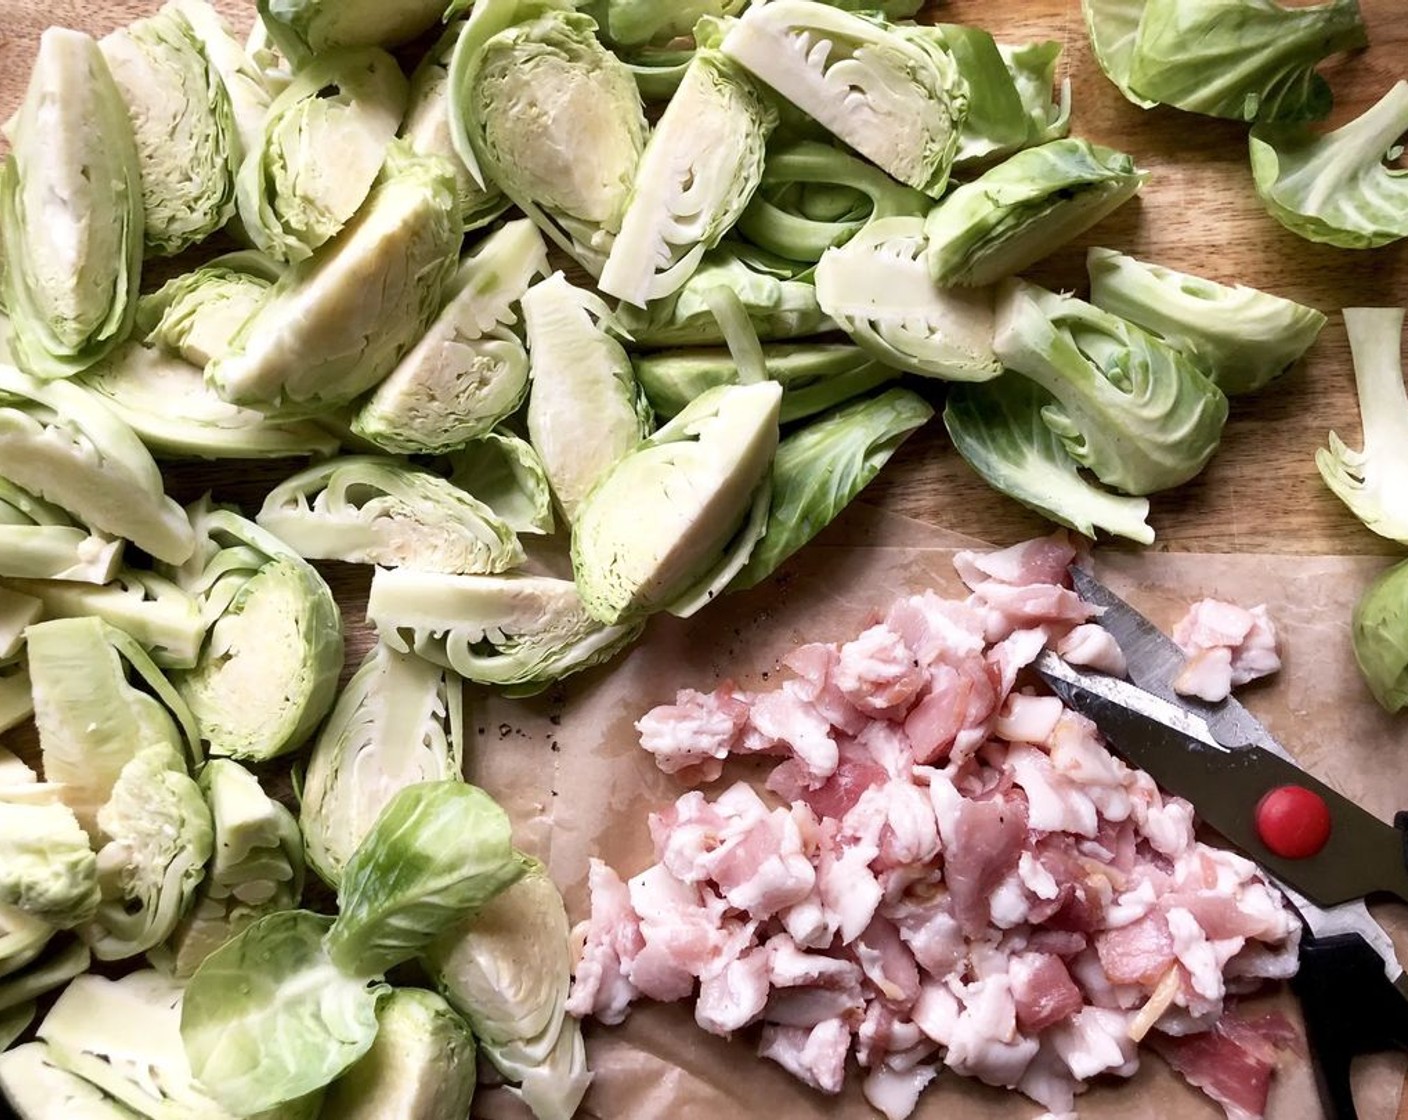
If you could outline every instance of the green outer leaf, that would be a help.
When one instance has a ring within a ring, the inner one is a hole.
[[[1094,57],[1103,72],[1130,102],[1144,109],[1152,108],[1157,102],[1141,96],[1132,90],[1129,84],[1140,20],[1148,0],[1081,0],[1083,14]]]
[[[942,419],[958,452],[991,487],[1054,521],[1093,538],[1099,529],[1148,545],[1154,540],[1154,532],[1147,523],[1149,500],[1111,493],[1085,476],[1060,439],[1042,420],[1042,410],[1055,402],[1053,397],[1033,381],[1014,372],[980,385],[951,387]]]
[[[555,530],[551,487],[542,460],[529,442],[508,432],[491,431],[465,445],[451,456],[451,482],[483,502],[519,534],[550,534]]]
[[[485,791],[457,779],[408,785],[391,798],[346,865],[338,893],[339,913],[326,938],[328,958],[348,975],[375,976],[415,956],[436,937],[520,878],[527,868],[513,851],[510,818]]]
[[[393,4],[380,0],[258,0],[258,12],[270,35],[286,58],[301,68],[312,57],[338,48],[361,47],[392,47],[408,42],[435,26],[445,8],[445,0],[397,0]]]
[[[1021,95],[1012,69],[990,33],[977,27],[954,24],[938,24],[937,28],[969,87],[968,111],[963,121],[955,163],[961,166],[999,159],[1025,147],[1051,138],[1041,134],[1050,121],[1037,121]],[[1060,50],[1059,44],[1048,43],[1043,58],[1048,72],[1054,69],[1055,56]],[[1047,79],[1043,96],[1049,107],[1051,82]]]
[[[600,26],[603,39],[615,49],[667,44],[674,40],[690,36],[699,20],[704,17],[724,17],[736,15],[747,6],[747,0],[627,0],[591,0],[583,6]]]
[[[201,370],[212,360],[227,355],[233,335],[260,303],[285,269],[277,261],[255,250],[231,252],[170,280],[155,292],[140,297],[135,329],[145,342],[181,358]]]
[[[376,1009],[391,989],[382,982],[350,976],[334,965],[325,947],[332,920],[306,911],[285,911],[266,916],[208,957],[189,982],[182,1007],[181,1032],[193,1074],[215,1099],[238,1115],[248,1115],[310,1094],[332,1081],[369,1050],[377,1033]]]
[[[1351,633],[1354,655],[1362,676],[1377,702],[1388,712],[1398,712],[1408,705],[1408,560],[1396,564],[1376,576],[1357,601],[1351,617]]]
[[[730,585],[730,590],[752,587],[769,577],[784,561],[819,533],[867,486],[903,442],[933,416],[933,408],[911,390],[894,388],[836,409],[781,439],[772,470],[772,501],[766,531],[745,566]]]

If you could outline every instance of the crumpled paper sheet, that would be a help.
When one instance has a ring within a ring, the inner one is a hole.
[[[588,856],[599,856],[627,878],[654,862],[645,818],[686,791],[639,747],[633,721],[686,686],[707,691],[728,678],[745,687],[765,687],[779,675],[778,659],[801,642],[844,640],[856,634],[895,598],[931,587],[950,597],[967,594],[951,565],[954,550],[985,545],[926,524],[859,504],[804,550],[774,579],[748,592],[725,597],[691,619],[656,618],[634,650],[610,666],[576,676],[537,698],[512,701],[480,692],[467,693],[467,724],[473,736],[467,775],[498,798],[514,818],[518,843],[546,861],[576,922],[589,912],[585,884]],[[1375,559],[1095,552],[1096,573],[1167,630],[1194,599],[1210,595],[1249,606],[1265,601],[1280,632],[1285,668],[1273,679],[1238,691],[1241,698],[1313,772],[1385,820],[1408,803],[1408,720],[1389,717],[1374,704],[1353,663],[1348,626],[1352,603],[1384,561]],[[691,1004],[659,1005],[643,1000],[619,1028],[587,1024],[588,1056],[596,1077],[578,1116],[605,1120],[686,1120],[743,1117],[862,1120],[881,1116],[865,1102],[854,1063],[838,1098],[816,1093],[755,1052],[756,1028],[726,1041],[694,1025]],[[1223,1112],[1146,1050],[1139,1074],[1130,1079],[1099,1079],[1076,1102],[1081,1117],[1216,1120]],[[917,1120],[1004,1120],[1041,1115],[1042,1109],[1024,1097],[945,1072],[920,1097]],[[1401,1054],[1366,1058],[1356,1072],[1360,1120],[1393,1120],[1406,1068]],[[1308,1062],[1292,1061],[1276,1076],[1268,1111],[1269,1120],[1313,1120],[1321,1115]],[[490,1120],[520,1120],[528,1111],[501,1089],[480,1092],[473,1115]],[[1390,906],[1377,911],[1393,930],[1401,959],[1408,960],[1408,911]],[[1243,1005],[1252,1010],[1275,1006],[1298,1018],[1295,1000],[1282,988]],[[766,770],[740,760],[714,789]]]

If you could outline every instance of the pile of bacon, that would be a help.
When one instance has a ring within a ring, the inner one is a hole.
[[[784,661],[794,675],[771,691],[686,690],[637,722],[642,746],[690,785],[716,781],[730,755],[774,755],[764,794],[742,781],[711,797],[694,789],[648,821],[658,862],[626,882],[599,860],[590,867],[591,911],[568,1008],[616,1024],[639,996],[666,1002],[694,997],[697,1024],[722,1036],[758,1023],[759,1051],[822,1092],[839,1092],[851,1051],[864,1072],[864,1096],[891,1120],[910,1115],[923,1089],[943,1068],[1024,1093],[1054,1114],[1070,1114],[1076,1094],[1096,1075],[1130,1076],[1145,1040],[1238,1120],[1262,1115],[1278,1051],[1295,1041],[1279,1015],[1247,1020],[1228,1010],[1226,997],[1295,972],[1300,923],[1250,861],[1194,840],[1192,808],[1109,754],[1092,723],[1017,678],[1046,645],[1073,662],[1123,673],[1123,655],[1066,580],[1074,549],[1059,535],[990,554],[959,553],[955,564],[972,593],[962,601],[927,593],[897,601],[877,623],[847,643],[803,645]]]

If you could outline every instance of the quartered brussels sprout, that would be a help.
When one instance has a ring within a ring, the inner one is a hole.
[[[409,785],[393,795],[346,865],[338,890],[339,912],[325,939],[330,960],[348,975],[374,976],[414,957],[441,934],[525,875],[526,863],[513,849],[509,817],[486,792],[457,778]]]
[[[168,7],[147,18],[136,21],[105,36],[99,44],[131,120],[139,162],[147,247],[157,255],[173,255],[202,241],[225,225],[234,212],[234,178],[239,150],[230,100],[219,74],[208,63],[201,44],[180,9]]]
[[[599,25],[602,37],[615,48],[637,48],[649,45],[661,45],[692,35],[699,20],[705,17],[721,18],[736,15],[746,7],[748,0],[591,0],[582,7]]]
[[[264,121],[260,144],[246,156],[237,176],[237,201],[242,225],[255,246],[279,261],[300,261],[338,234],[362,205],[381,170],[389,143],[395,137],[406,107],[409,85],[393,58],[381,50],[370,48],[331,53],[312,60],[272,102]]]
[[[309,864],[328,883],[336,888],[348,861],[372,828],[384,807],[399,790],[416,783],[458,778],[462,775],[464,736],[460,680],[441,667],[378,642],[345,687],[311,750],[300,788],[300,821]]]
[[[237,514],[202,501],[190,507],[200,544],[190,562],[166,574],[198,600],[209,631],[195,668],[174,675],[175,684],[190,707],[212,754],[260,762],[294,750],[305,742],[332,705],[344,657],[340,611],[329,587],[315,569],[283,542]]]
[[[270,490],[257,517],[258,523],[305,557],[463,573],[498,573],[522,564],[525,555],[514,531],[483,503],[439,476],[390,457],[345,456],[308,468]]]
[[[211,953],[265,915],[295,908],[301,898],[304,880],[303,846],[299,829],[290,811],[263,791],[256,776],[231,759],[212,759],[203,767],[197,782],[210,810],[213,832],[213,849],[209,867],[192,904],[166,943],[149,953],[149,958],[179,979],[188,979]]]
[[[397,0],[391,4],[383,0],[259,0],[258,9],[260,17],[271,38],[289,61],[301,67],[310,56],[321,56],[334,49],[348,47],[393,47],[408,42],[435,26],[446,8],[445,0]]]
[[[169,8],[182,16],[199,45],[209,66],[223,86],[229,103],[233,127],[233,142],[230,151],[230,165],[236,173],[245,154],[257,148],[264,119],[274,95],[260,68],[232,34],[228,24],[207,0],[168,0]]]
[[[60,507],[35,496],[0,477],[0,576],[74,580],[97,584],[105,583],[115,575],[122,558],[124,542],[84,526]]]
[[[829,250],[816,268],[816,296],[822,308],[861,347],[881,362],[912,373],[949,380],[974,381],[996,377],[1002,368],[992,348],[992,295],[989,289],[945,289],[934,282],[924,258],[928,246],[922,218],[896,217],[874,222],[841,248]]]
[[[379,1008],[377,1037],[368,1052],[331,1085],[324,1099],[323,1114],[345,1120],[446,1120],[468,1116],[477,1082],[476,1042],[467,1023],[440,995],[418,988],[395,988]]]
[[[1408,705],[1408,613],[1408,562],[1399,562],[1376,576],[1357,601],[1351,618],[1351,633],[1354,655],[1362,676],[1376,701],[1388,712],[1396,712]]]
[[[1157,102],[1135,92],[1129,84],[1140,20],[1148,0],[1081,0],[1083,14],[1094,57],[1103,72],[1129,101],[1143,108],[1152,108]]]
[[[222,255],[188,273],[176,277],[139,301],[136,329],[148,346],[155,346],[202,370],[211,361],[227,356],[233,336],[257,309],[284,268],[270,257],[250,250]]]
[[[700,48],[655,127],[636,170],[629,203],[601,275],[600,290],[640,307],[676,292],[696,270],[706,251],[716,246],[737,221],[762,180],[766,142],[778,118],[751,75],[715,49]]]
[[[574,577],[587,611],[601,622],[612,626],[663,609],[687,616],[720,591],[744,563],[766,524],[769,471],[778,442],[778,413],[782,391],[777,382],[764,382],[714,389],[701,396],[617,464],[591,492],[573,524],[572,553]]]
[[[1231,287],[1105,249],[1091,248],[1086,256],[1091,285],[1090,303],[1156,334],[1193,357],[1212,380],[1229,396],[1255,391],[1286,370],[1313,344],[1327,319],[1321,312],[1269,293],[1240,285]]]
[[[1059,437],[1043,420],[1042,409],[1056,405],[1056,399],[1029,378],[1009,372],[996,380],[976,385],[950,387],[943,416],[948,433],[960,455],[989,485],[1047,518],[1093,538],[1097,529],[1147,545],[1154,540],[1154,531],[1148,524],[1149,500],[1110,492],[1084,474]]]
[[[572,966],[569,923],[560,893],[542,865],[533,860],[525,876],[431,944],[424,961],[445,998],[469,1021],[482,1053],[511,1083],[539,1120],[571,1120],[591,1080],[578,1020],[565,1013]]]
[[[451,456],[451,483],[477,497],[518,534],[552,534],[555,525],[551,487],[541,458],[529,442],[508,432],[492,431],[468,443]]]
[[[72,383],[40,381],[9,366],[0,365],[0,473],[7,481],[63,508],[84,524],[128,540],[160,560],[179,564],[191,554],[195,538],[183,510],[165,494],[161,471],[139,438],[92,394]]]
[[[623,215],[648,129],[631,71],[596,39],[596,23],[563,0],[484,0],[476,3],[452,57],[450,72],[452,133],[456,149],[479,182],[494,182],[555,242],[598,276]]]
[[[766,529],[730,588],[752,587],[772,574],[784,561],[824,529],[866,487],[906,439],[933,416],[933,408],[910,389],[892,388],[882,393],[841,406],[786,435],[779,444],[771,472],[771,498]]]
[[[941,285],[984,285],[1021,271],[1101,220],[1137,192],[1147,177],[1128,155],[1079,139],[1063,139],[1020,151],[973,181],[959,186],[928,214],[924,229],[929,242],[926,258],[933,278]]]
[[[929,30],[868,19],[809,0],[778,0],[752,7],[731,27],[722,45],[723,51],[842,140],[895,178],[937,199],[945,190],[968,106],[968,86],[941,40]]]
[[[1256,191],[1270,214],[1285,227],[1311,241],[1357,249],[1377,247],[1408,236],[1408,170],[1392,162],[1402,150],[1400,140],[1408,128],[1408,81],[1399,80],[1373,107],[1334,131],[1319,136],[1305,128],[1257,126],[1250,137],[1251,164]]]
[[[457,22],[450,26],[433,47],[425,54],[410,78],[409,102],[399,134],[417,154],[440,156],[453,165],[462,222],[466,232],[488,225],[501,215],[512,203],[494,183],[481,184],[455,150],[450,117],[450,61],[463,25]]]
[[[573,581],[540,576],[455,576],[397,569],[376,571],[367,602],[367,616],[381,640],[397,650],[411,651],[472,681],[501,688],[509,695],[532,695],[558,679],[608,661],[640,635],[642,624],[603,626],[586,611]]]
[[[274,285],[265,301],[234,336],[234,353],[207,366],[206,377],[224,399],[287,414],[314,414],[351,401],[384,378],[425,331],[443,303],[444,290],[455,270],[461,235],[450,165],[440,158],[415,156],[393,148],[376,187],[349,226],[311,258],[293,265]],[[327,166],[336,167],[340,157],[332,156]]]
[[[25,97],[16,116],[4,128],[12,150],[0,166],[0,243],[4,244],[3,302],[11,321],[13,354],[22,367],[43,377],[67,377],[95,363],[128,335],[135,314],[142,257],[144,221],[140,172],[132,127],[116,84],[95,40],[79,32],[53,27],[43,33]]]
[[[352,419],[352,430],[385,450],[402,453],[438,453],[452,450],[487,432],[518,408],[528,387],[528,356],[517,335],[508,329],[518,323],[514,309],[535,277],[548,274],[547,250],[535,226],[525,219],[509,223],[486,239],[460,266],[448,289],[449,299],[424,336],[360,406]]]
[[[88,837],[71,809],[55,798],[49,801],[29,801],[22,798],[23,789],[36,787],[27,785],[14,793],[0,789],[0,906],[17,908],[27,915],[60,930],[81,925],[92,918],[99,902],[97,863]]]
[[[998,304],[994,346],[1005,366],[1034,380],[1057,399],[1041,411],[1043,421],[1060,437],[1069,454],[1104,483],[1129,494],[1142,495],[1181,484],[1200,472],[1217,448],[1228,411],[1227,397],[1183,353],[1138,327],[1072,297],[1058,296],[1020,280],[1005,285]]]
[[[573,286],[559,273],[529,289],[522,302],[530,351],[532,383],[527,406],[528,437],[541,459],[557,501],[568,523],[573,523],[587,494],[615,463],[636,446],[649,430],[649,415],[639,395],[631,363],[622,346],[604,330],[611,314],[598,296]]]

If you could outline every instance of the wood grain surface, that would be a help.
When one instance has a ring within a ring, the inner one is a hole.
[[[1215,279],[1260,287],[1318,307],[1332,318],[1307,360],[1254,397],[1235,400],[1220,452],[1203,475],[1178,491],[1154,496],[1151,520],[1159,536],[1153,548],[1182,551],[1392,555],[1401,550],[1364,529],[1322,485],[1313,456],[1331,428],[1356,445],[1360,430],[1347,342],[1338,310],[1349,305],[1408,305],[1408,242],[1367,252],[1313,245],[1284,230],[1265,213],[1252,190],[1244,126],[1162,108],[1144,111],[1127,102],[1096,68],[1076,0],[951,0],[933,9],[942,19],[983,25],[1004,40],[1051,38],[1063,43],[1063,70],[1074,86],[1073,133],[1128,151],[1153,175],[1138,198],[1030,273],[1050,286],[1084,293],[1084,248],[1097,243]],[[1043,530],[1044,521],[987,488],[957,456],[937,419],[905,446],[867,493],[886,508],[996,543],[1009,543]],[[21,98],[40,31],[52,23],[100,33],[160,7],[157,0],[0,0],[0,115],[7,117]],[[1337,96],[1332,126],[1360,113],[1408,71],[1408,28],[1402,0],[1360,0],[1372,44],[1367,51],[1331,60],[1323,69]],[[179,493],[214,485],[218,495],[233,497],[260,477],[241,464],[186,471],[174,480]],[[249,25],[254,4],[223,0],[218,4],[241,29]],[[927,382],[921,389],[940,405],[943,386]]]

